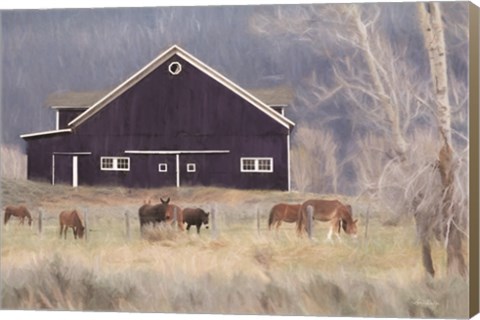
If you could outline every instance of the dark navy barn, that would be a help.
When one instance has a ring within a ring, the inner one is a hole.
[[[267,189],[290,190],[290,133],[294,124],[280,113],[177,46],[173,46],[116,88],[86,97],[77,97],[80,101],[57,101],[51,105],[57,111],[57,129],[50,131],[21,135],[27,141],[28,179],[47,179],[53,183],[66,183],[74,185],[88,185],[109,184],[140,187],[187,186],[193,185],[218,186],[248,189]]]

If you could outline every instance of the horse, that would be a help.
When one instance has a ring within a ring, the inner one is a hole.
[[[165,221],[171,217],[167,215],[168,206],[170,199],[169,197],[167,200],[160,199],[161,203],[153,205],[150,204],[150,202],[146,203],[140,207],[138,212],[140,224],[141,231],[143,231],[144,226],[148,224],[152,224],[154,226],[160,223]]]
[[[74,211],[62,211],[59,216],[60,228],[60,239],[63,231],[64,237],[66,240],[67,231],[69,227],[73,229],[74,238],[77,239],[77,235],[81,239],[83,238],[85,227],[84,227],[77,211],[73,210]]]
[[[270,231],[273,225],[275,225],[277,231],[283,221],[289,223],[297,222],[300,214],[301,204],[289,204],[282,203],[274,205],[271,209],[268,222],[268,227]]]
[[[201,225],[204,224],[206,229],[210,228],[209,227],[208,225],[209,221],[209,213],[207,213],[203,210],[199,208],[187,208],[183,210],[183,223],[187,223],[187,231],[189,231],[190,227],[194,224],[197,228],[197,234],[199,234]]]
[[[23,225],[26,217],[28,220],[28,224],[30,227],[32,223],[32,219],[31,215],[26,207],[22,205],[18,205],[20,206],[8,206],[5,208],[4,217],[4,225],[6,225],[9,220],[12,216],[16,217],[20,219],[19,223]]]
[[[313,207],[313,219],[326,222],[331,221],[330,228],[327,238],[330,242],[334,230],[336,235],[340,240],[339,236],[341,228],[348,234],[355,238],[357,234],[357,228],[356,223],[358,220],[352,220],[352,209],[350,205],[345,205],[337,200],[318,200],[312,199],[304,202],[301,207],[299,219],[297,222],[297,230],[300,235],[306,227],[307,215],[307,209],[309,206]]]
[[[175,209],[177,214],[176,219],[178,228],[182,231],[184,231],[183,212],[183,210],[178,206],[174,204],[169,204],[167,210],[166,215],[167,217],[166,222],[172,225],[172,227],[174,223],[174,219],[175,215],[174,216]]]

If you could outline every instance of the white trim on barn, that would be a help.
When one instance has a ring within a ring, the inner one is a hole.
[[[290,136],[290,132],[287,136],[287,159],[288,173],[287,171],[288,177],[288,191],[291,191],[291,148],[290,150],[291,145]]]
[[[41,136],[57,134],[66,133],[71,133],[72,131],[72,129],[62,129],[58,130],[54,130],[41,132],[26,134],[20,135],[21,138],[26,138],[37,137]]]
[[[200,70],[252,104],[254,106],[285,127],[289,129],[296,124],[271,108],[263,102],[244,89],[239,86],[218,72],[205,64],[187,52],[176,45],[174,45],[161,54],[155,59],[125,81],[115,88],[70,122],[68,124],[69,127],[75,128],[81,124],[106,106],[112,101],[144,78],[174,55],[176,54],[183,59],[187,61]]]
[[[152,154],[166,155],[187,154],[215,154],[230,153],[230,150],[125,150],[125,153],[130,154],[147,154],[145,155]]]

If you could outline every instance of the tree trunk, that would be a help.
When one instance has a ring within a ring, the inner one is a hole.
[[[455,181],[454,152],[452,147],[451,126],[451,109],[449,101],[448,88],[447,65],[443,26],[440,5],[439,3],[418,3],[417,5],[422,29],[429,58],[432,81],[434,89],[435,98],[440,137],[442,141],[442,146],[439,152],[439,160],[438,164],[439,172],[443,189],[443,194],[441,210],[442,220],[446,223],[445,230],[447,257],[447,270],[449,274],[458,273],[465,277],[467,269],[462,248],[463,242],[462,235],[458,227],[459,210],[454,201]],[[424,264],[428,271],[428,266]]]

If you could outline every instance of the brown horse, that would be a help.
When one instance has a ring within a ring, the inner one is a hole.
[[[148,202],[144,203],[144,205],[140,207],[138,212],[140,224],[140,229],[143,233],[144,226],[150,224],[154,226],[161,223],[166,221],[169,217],[167,213],[168,203],[169,205],[170,197],[166,200],[160,199],[162,203],[152,205]]]
[[[176,218],[177,224],[179,230],[184,231],[183,214],[183,210],[178,206],[174,204],[169,204],[166,213],[166,221],[167,223],[172,225],[173,227],[174,219],[174,215],[175,209],[177,214]]]
[[[338,239],[341,227],[348,234],[356,238],[357,231],[356,220],[352,220],[352,210],[350,205],[343,205],[339,200],[312,200],[314,199],[305,201],[302,205],[300,217],[297,223],[297,230],[300,234],[306,228],[307,214],[307,209],[310,205],[313,209],[313,219],[326,222],[330,221],[331,223],[329,232],[327,237],[330,241],[334,231]]]
[[[67,231],[69,227],[73,229],[74,238],[77,239],[77,234],[80,239],[83,238],[85,228],[84,227],[77,211],[73,210],[74,211],[62,211],[59,216],[60,228],[60,238],[64,233],[64,239],[66,239]]]
[[[200,208],[187,208],[183,210],[183,223],[184,223],[188,224],[186,228],[188,232],[190,228],[193,225],[195,225],[197,229],[197,234],[201,233],[200,232],[201,225],[204,224],[206,229],[210,228],[209,227],[209,213]]]
[[[268,227],[270,231],[273,225],[275,225],[277,231],[283,221],[289,223],[298,222],[299,217],[301,212],[301,204],[289,204],[281,203],[273,206],[270,212],[268,223]]]
[[[8,206],[5,208],[4,217],[4,225],[6,225],[9,220],[12,216],[19,218],[21,224],[23,225],[26,217],[28,220],[28,224],[30,227],[32,223],[32,219],[31,215],[26,207],[22,205],[18,205],[20,206]]]

